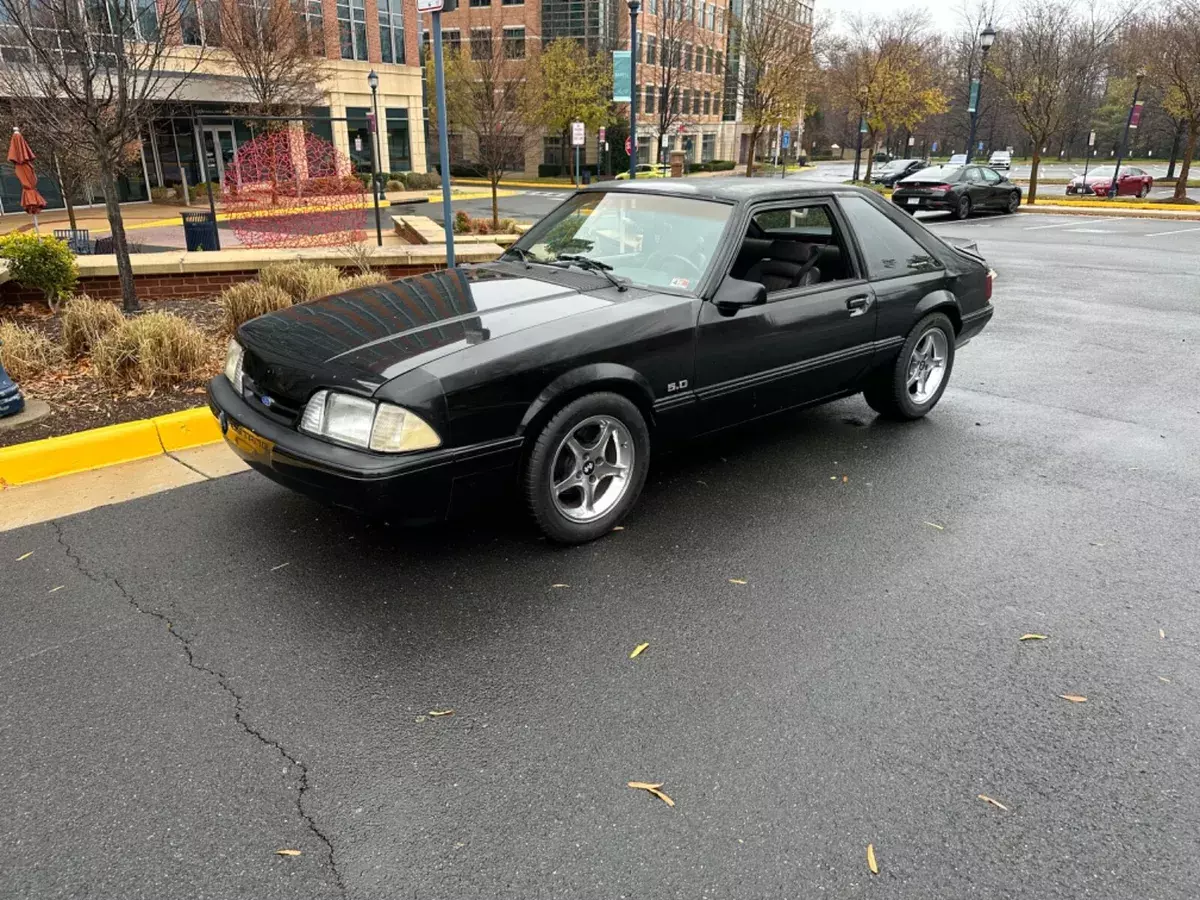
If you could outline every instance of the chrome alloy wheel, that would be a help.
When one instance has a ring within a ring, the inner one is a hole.
[[[914,404],[923,405],[935,396],[945,377],[947,367],[948,343],[944,330],[935,326],[925,331],[915,344],[908,363],[906,385],[909,396]]]
[[[560,443],[555,453],[550,471],[550,492],[557,510],[570,521],[581,523],[592,522],[608,513],[623,497],[629,486],[635,462],[635,447],[629,431],[619,420],[606,416],[594,416],[584,420],[574,427]]]

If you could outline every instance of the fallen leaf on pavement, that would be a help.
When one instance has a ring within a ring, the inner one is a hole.
[[[556,583],[551,585],[552,588],[569,588],[569,584],[561,583]]]
[[[978,799],[990,804],[1004,811],[1008,811],[1008,807],[993,798],[986,795],[982,794],[978,795]]]
[[[34,554],[34,551],[30,551],[17,558],[16,562],[17,561],[22,561],[30,557]]]
[[[940,531],[944,531],[945,530],[944,526],[931,522],[926,521],[925,524]]]
[[[1160,630],[1160,639],[1165,639],[1165,630],[1161,629]]]
[[[835,474],[834,476],[830,476],[830,480],[836,481],[837,480],[837,476]]]
[[[65,588],[65,585],[61,585],[53,588],[47,593],[52,594]]]
[[[624,526],[616,526],[611,530],[614,531],[621,531],[625,530]]]
[[[666,794],[660,790],[662,783],[648,783],[632,781],[628,783],[628,787],[647,791],[661,800],[670,807],[675,807],[675,801]]]
[[[431,717],[443,717],[452,715],[455,711],[451,708],[440,710],[432,710],[427,714]]]
[[[844,483],[848,483],[848,476],[843,475],[842,478],[842,482]]]
[[[302,855],[302,851],[295,849],[279,849],[275,851],[277,855],[292,857],[294,857]]]
[[[1170,679],[1166,678],[1162,676],[1158,676],[1158,679],[1163,682],[1166,683],[1170,684],[1171,683]]]
[[[286,562],[276,566],[271,569],[272,572],[280,570],[290,565],[290,562]]]
[[[1060,696],[1061,698],[1074,703],[1080,703],[1087,702],[1087,698],[1079,695],[1069,695],[1065,694]]]
[[[631,660],[637,657],[648,648],[649,644],[648,642],[643,642],[636,646],[630,655]]]
[[[733,584],[744,585],[748,583],[745,579],[730,578],[728,581]]]
[[[1019,638],[1020,641],[1039,640],[1044,640],[1048,639],[1048,636],[1035,633],[1026,633]]]
[[[874,851],[873,844],[868,844],[866,852],[868,865],[872,874],[878,874],[879,870]]]

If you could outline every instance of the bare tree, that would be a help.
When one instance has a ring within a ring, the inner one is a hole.
[[[0,0],[6,43],[23,56],[0,67],[0,88],[10,97],[20,98],[21,108],[55,135],[68,135],[84,146],[95,164],[98,181],[103,192],[116,255],[124,308],[132,312],[138,305],[119,199],[118,175],[129,168],[131,158],[139,158],[141,136],[152,118],[176,93],[200,63],[203,51],[184,58],[172,57],[169,51],[181,25],[179,1],[137,2],[82,3],[77,0]]]
[[[696,4],[683,0],[659,0],[658,11],[639,39],[649,73],[648,86],[657,93],[654,113],[646,117],[654,122],[658,137],[676,132],[679,125],[694,122],[693,104],[686,102],[695,90],[699,94],[703,85],[703,75],[708,59],[708,50],[696,41],[698,31],[692,14]],[[665,152],[660,138],[657,142],[660,162],[665,162],[661,155]]]
[[[19,99],[10,99],[7,105],[8,124],[13,127],[19,127],[34,151],[47,167],[47,171],[58,183],[72,230],[78,227],[73,199],[81,194],[97,177],[97,166],[88,144],[79,142],[73,129],[65,134],[52,131],[54,126],[61,123],[57,120],[45,121],[38,117],[36,109],[30,111]]]
[[[1100,54],[1113,39],[1127,14],[1105,15],[1094,8],[1080,9],[1071,0],[1030,0],[1021,9],[1019,19],[1013,26],[1002,30],[988,61],[989,70],[1011,106],[1020,125],[1033,145],[1028,203],[1036,203],[1038,172],[1042,154],[1053,138],[1061,136],[1080,79],[1094,79]]]
[[[747,176],[753,176],[758,139],[776,126],[790,126],[800,118],[809,90],[817,75],[817,67],[813,26],[800,22],[797,17],[803,7],[792,0],[747,0],[742,18],[732,21],[730,32],[730,66],[736,66],[737,93],[741,100],[744,126],[749,129]]]
[[[319,27],[311,27],[305,16],[306,0],[263,0],[253,3],[229,2],[221,3],[219,17],[222,48],[231,56],[245,79],[247,92],[254,111],[263,115],[285,115],[294,113],[301,107],[319,104],[323,98],[322,84],[328,76],[328,65],[323,55],[324,39]]]
[[[1135,42],[1146,58],[1149,79],[1163,94],[1163,107],[1180,125],[1186,136],[1179,174],[1175,182],[1173,201],[1184,202],[1187,198],[1187,181],[1200,139],[1200,3],[1195,0],[1175,0],[1168,7],[1159,10],[1142,31],[1142,39]]]

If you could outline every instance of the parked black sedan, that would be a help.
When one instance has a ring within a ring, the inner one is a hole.
[[[928,167],[928,161],[921,159],[895,159],[884,164],[872,174],[872,183],[878,184],[888,187],[893,187],[900,180]]]
[[[208,400],[230,445],[255,469],[285,485],[339,505],[372,511],[397,522],[444,519],[487,487],[516,483],[539,526],[553,541],[576,543],[602,536],[623,519],[640,494],[652,453],[763,416],[861,392],[881,415],[904,420],[927,415],[946,390],[957,348],[981,331],[992,315],[990,270],[976,252],[951,246],[871,192],[846,186],[800,187],[785,181],[735,179],[663,180],[600,184],[574,193],[494,263],[465,266],[347,292],[263,316],[243,325],[231,343],[225,373],[211,381]]]
[[[900,180],[892,196],[893,203],[911,214],[919,210],[936,210],[949,211],[958,219],[965,219],[975,211],[991,210],[1009,213],[1016,213],[1021,205],[1022,190],[1005,176],[986,166],[974,165],[948,165],[924,169]]]

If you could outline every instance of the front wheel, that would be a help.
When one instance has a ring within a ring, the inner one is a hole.
[[[1143,184],[1139,192],[1138,197],[1142,199],[1146,198],[1150,192],[1150,185]]]
[[[1019,209],[1021,200],[1021,196],[1019,192],[1014,191],[1010,195],[1007,206],[1007,212],[1011,214],[1017,213]]]
[[[911,331],[895,363],[890,370],[880,373],[864,391],[864,397],[873,410],[885,417],[900,420],[915,420],[929,413],[940,399],[948,383],[953,365],[955,346],[955,330],[947,316],[941,313],[932,313],[920,321]]]
[[[628,398],[609,392],[588,394],[573,401],[553,416],[538,435],[524,468],[523,483],[527,504],[540,529],[550,539],[561,544],[577,544],[593,540],[612,530],[635,504],[645,480],[650,456],[650,438],[646,422],[637,407]]]
[[[969,197],[965,195],[958,199],[954,212],[954,218],[961,220],[967,219],[971,213],[971,202]]]

